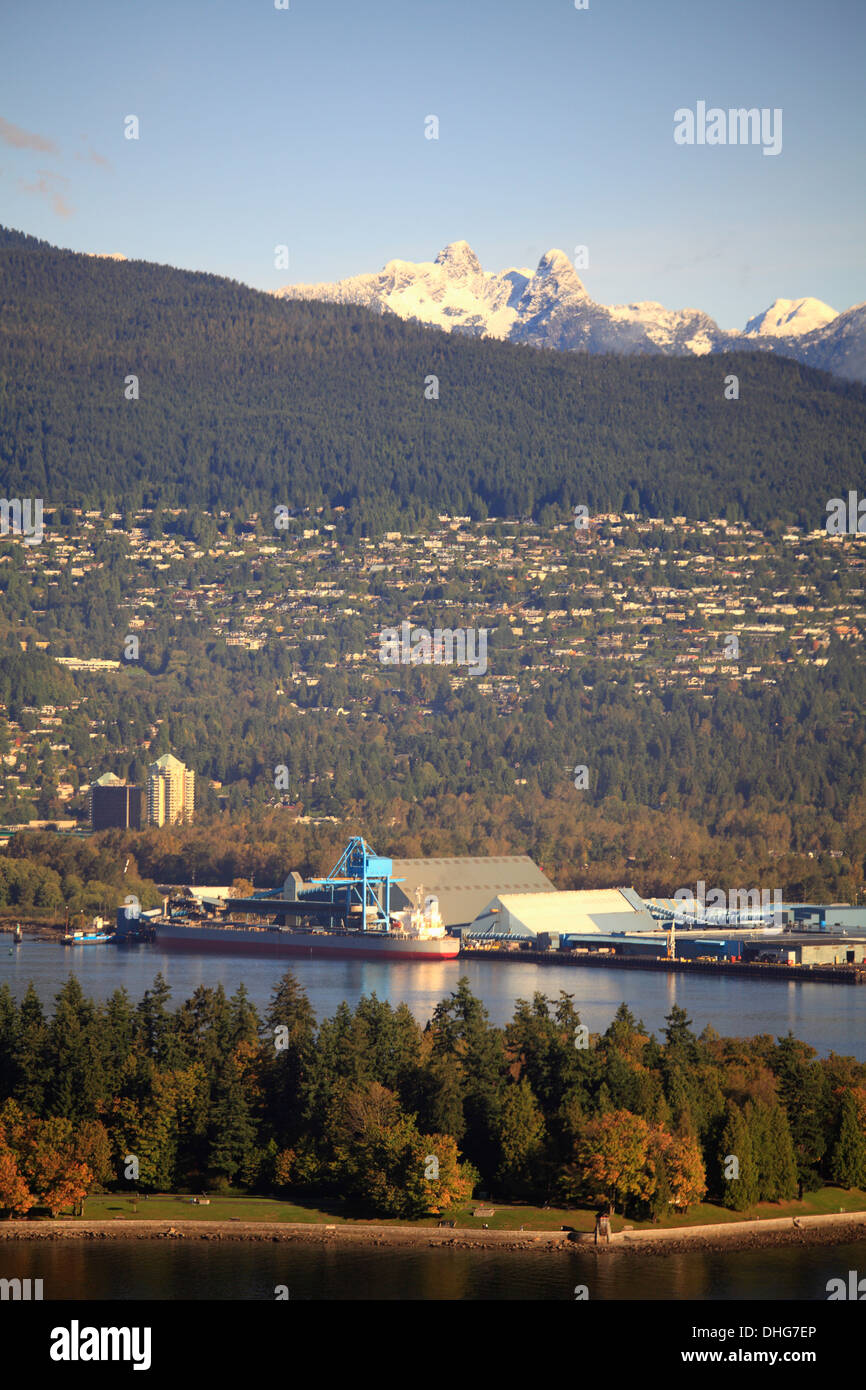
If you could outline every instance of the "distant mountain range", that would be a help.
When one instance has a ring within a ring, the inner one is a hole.
[[[485,272],[469,244],[461,240],[447,245],[432,262],[390,261],[382,271],[330,283],[289,285],[275,292],[281,297],[360,306],[449,331],[551,348],[594,353],[700,355],[718,351],[769,350],[853,380],[866,381],[866,302],[841,313],[815,298],[780,299],[750,320],[742,331],[723,330],[706,314],[696,309],[668,310],[655,301],[608,307],[591,299],[567,254],[554,248],[542,257],[535,272],[514,267],[499,273]]]

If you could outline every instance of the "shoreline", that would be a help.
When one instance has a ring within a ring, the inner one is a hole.
[[[101,1221],[67,1219],[31,1221],[20,1220],[0,1222],[0,1240],[58,1241],[108,1239],[295,1242],[333,1246],[339,1244],[387,1247],[413,1246],[524,1251],[546,1251],[663,1256],[691,1251],[718,1251],[798,1245],[843,1244],[866,1239],[866,1212],[750,1221],[657,1230],[625,1230],[612,1236],[609,1244],[595,1245],[593,1234],[561,1231],[498,1231],[457,1228],[347,1224],[199,1221],[130,1219]]]
[[[24,940],[42,940],[55,942],[61,944],[65,928],[63,923],[57,924],[28,920],[23,916],[19,918],[7,918],[0,922],[0,934],[7,936],[13,936],[17,925],[20,924]]]

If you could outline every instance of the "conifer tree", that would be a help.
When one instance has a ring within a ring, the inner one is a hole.
[[[860,1125],[857,1105],[850,1090],[846,1090],[842,1098],[838,1126],[830,1164],[830,1172],[833,1183],[848,1189],[866,1187],[866,1138]]]
[[[790,1128],[784,1109],[777,1104],[770,1108],[769,1123],[769,1145],[774,1161],[774,1190],[771,1200],[788,1201],[796,1197],[798,1189],[797,1164]]]
[[[752,1137],[747,1116],[735,1103],[729,1103],[719,1154],[719,1161],[724,1183],[723,1204],[731,1210],[745,1211],[758,1200],[759,1188],[758,1172],[754,1157]]]
[[[529,1197],[543,1185],[544,1175],[541,1171],[544,1157],[545,1121],[526,1077],[506,1088],[501,1109],[499,1137],[502,1156],[494,1179],[498,1189],[510,1197]]]
[[[224,1185],[231,1185],[242,1172],[249,1169],[256,1147],[256,1130],[250,1111],[239,1070],[233,1058],[228,1058],[214,1087],[210,1113],[208,1170],[211,1177]]]
[[[290,1147],[303,1133],[305,1110],[316,1076],[326,1078],[325,1064],[328,1053],[316,1057],[315,1015],[308,998],[292,971],[286,971],[274,987],[262,1029],[263,1075],[267,1121],[280,1147]],[[335,1050],[335,1060],[348,1049],[338,1044]],[[351,1021],[345,1009],[346,1025],[351,1028]],[[324,1099],[324,1092],[319,1095],[320,1104]]]

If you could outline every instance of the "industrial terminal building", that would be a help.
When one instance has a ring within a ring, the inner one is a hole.
[[[440,915],[447,929],[452,932],[468,928],[495,896],[500,894],[539,895],[560,897],[553,884],[529,856],[487,856],[481,857],[393,858],[392,910],[401,910],[415,904],[418,891],[438,897]]]
[[[801,931],[834,932],[838,934],[866,934],[866,907],[859,907],[846,904],[794,904],[784,910],[792,924]]]
[[[651,932],[656,925],[638,894],[630,888],[592,890],[500,893],[486,904],[465,933],[467,937],[520,938],[557,937],[561,938],[592,936],[623,932]]]
[[[793,910],[786,909],[786,928],[737,924],[674,925],[654,919],[642,898],[631,888],[524,894],[499,894],[487,904],[463,935],[468,946],[491,945],[601,953],[619,956],[675,956],[680,959],[737,961],[795,965],[862,965],[866,956],[866,936],[856,937],[839,928],[796,931]]]
[[[366,909],[385,921],[434,899],[445,932],[462,938],[468,950],[586,953],[622,957],[665,957],[685,960],[741,962],[745,965],[863,966],[866,961],[866,909],[843,905],[784,904],[778,909],[729,912],[716,918],[688,915],[678,900],[645,900],[631,887],[558,891],[539,866],[526,855],[378,859],[365,846],[364,873],[377,869],[370,881],[374,895]],[[304,880],[298,871],[291,871],[280,888],[260,890],[248,898],[231,898],[228,887],[183,887],[183,895],[197,899],[205,913],[265,914],[285,923],[342,916],[327,893],[348,879]]]

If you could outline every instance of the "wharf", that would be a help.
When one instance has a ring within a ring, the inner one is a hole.
[[[738,962],[728,960],[702,961],[645,955],[620,955],[592,952],[552,951],[475,947],[461,945],[460,959],[479,959],[548,965],[659,971],[774,980],[817,982],[840,984],[866,984],[866,968],[849,965],[790,965],[779,963]]]

